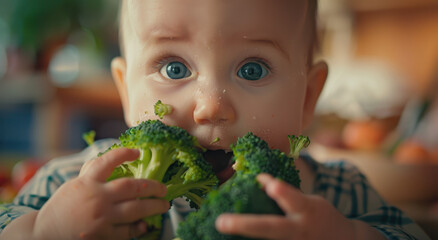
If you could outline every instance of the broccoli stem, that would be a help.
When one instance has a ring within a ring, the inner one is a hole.
[[[146,175],[146,171],[148,167],[148,165],[151,159],[151,151],[148,149],[139,149],[140,153],[140,156],[138,162],[138,166],[134,166],[130,164],[128,164],[129,170],[134,173],[134,178],[135,178],[139,179],[144,177]]]
[[[198,206],[201,206],[201,204],[204,200],[203,198],[198,195],[194,193],[189,192],[185,194],[187,198],[191,200],[193,202]]]
[[[167,185],[168,191],[168,193],[165,198],[172,199],[183,196],[183,195],[187,195],[191,189],[197,189],[203,191],[207,191],[213,186],[217,183],[215,179],[207,179],[202,181],[194,182],[190,182],[184,183],[182,178],[180,183],[174,183]],[[194,202],[198,205],[200,205],[202,201],[202,198],[198,196],[200,198],[192,199],[191,197],[191,200],[195,200]]]
[[[143,178],[153,179],[161,182],[166,172],[170,166],[171,165],[176,161],[176,160],[177,159],[172,157],[172,151],[170,148],[158,146],[156,147],[151,148],[151,157],[146,169],[142,177]]]

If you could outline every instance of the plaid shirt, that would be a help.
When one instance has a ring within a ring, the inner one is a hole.
[[[309,156],[301,156],[305,161],[313,167],[316,175],[314,190],[314,194],[321,196],[331,203],[347,218],[364,221],[381,232],[388,239],[394,240],[409,239],[429,239],[418,226],[398,209],[385,203],[382,199],[370,185],[364,176],[353,166],[345,162],[318,163]],[[94,158],[98,153],[103,151],[113,144],[114,140],[107,139],[98,141],[90,147],[79,153],[73,155],[52,160],[40,169],[30,182],[22,189],[12,203],[0,205],[0,232],[14,219],[26,213],[40,209],[55,191],[65,182],[77,176],[83,163]],[[168,213],[164,215],[164,227],[161,239],[173,239],[176,228],[179,222],[184,220],[185,216],[193,210],[189,208],[186,201],[182,199],[176,199]]]

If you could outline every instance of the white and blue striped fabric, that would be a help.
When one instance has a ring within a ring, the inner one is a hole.
[[[302,155],[303,159],[312,166],[316,174],[314,189],[314,194],[321,196],[330,202],[347,218],[360,220],[366,222],[381,232],[386,238],[391,240],[414,239],[425,240],[429,239],[417,224],[416,224],[395,207],[388,205],[376,192],[370,185],[364,176],[352,165],[344,161],[326,163],[322,164],[315,161],[308,155]],[[0,205],[0,233],[14,219],[26,213],[40,209],[59,187],[65,182],[77,176],[84,162],[92,159],[112,145],[117,141],[111,138],[99,141],[79,153],[70,156],[54,159],[40,169],[30,182],[23,188],[13,202]],[[183,220],[191,210],[183,199],[177,199],[168,213],[163,216],[164,227],[161,239],[172,239],[179,222]]]

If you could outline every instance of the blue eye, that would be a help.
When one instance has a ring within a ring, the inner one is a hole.
[[[171,62],[165,65],[160,69],[160,73],[165,77],[171,79],[182,79],[191,76],[191,72],[188,69],[184,64],[180,62],[174,61],[175,62]]]
[[[259,80],[265,77],[268,73],[268,71],[265,66],[256,62],[249,62],[242,66],[238,71],[237,75],[241,78],[251,81],[254,81]]]

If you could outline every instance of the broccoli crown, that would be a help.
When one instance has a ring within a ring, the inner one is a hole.
[[[271,149],[265,141],[250,132],[244,136],[238,139],[237,144],[230,146],[233,151],[235,164],[233,166],[237,174],[246,174],[253,173],[251,174],[267,173],[277,178],[281,179],[298,188],[300,187],[300,181],[297,169],[294,164],[294,159],[289,157],[284,153],[277,149]]]
[[[251,239],[242,236],[228,235],[224,235],[218,232],[215,227],[216,218],[223,213],[271,214],[284,215],[284,213],[275,201],[267,195],[256,180],[256,176],[261,173],[268,173],[275,177],[283,180],[296,187],[299,187],[300,181],[297,169],[294,164],[294,159],[277,149],[270,149],[267,143],[252,133],[248,134],[240,138],[231,148],[233,151],[235,163],[232,167],[237,171],[231,178],[217,189],[210,192],[198,211],[190,213],[187,217],[185,221],[181,223],[177,231],[178,238],[185,240],[238,240]],[[309,141],[307,137],[301,137],[288,136],[291,147],[291,152],[295,154],[308,145]]]
[[[129,129],[119,137],[120,143],[117,147],[123,147],[139,149],[141,154],[139,159],[131,163],[122,164],[131,172],[135,178],[146,178],[164,182],[169,181],[172,177],[178,173],[178,177],[185,183],[193,182],[212,177],[214,174],[209,163],[204,160],[199,150],[202,149],[196,138],[183,129],[175,126],[168,126],[158,120],[149,120],[141,123],[137,126]],[[175,183],[176,179],[171,182]]]
[[[149,120],[141,123],[137,126],[129,129],[119,137],[120,144],[113,145],[110,149],[122,147],[137,149],[140,151],[140,156],[137,160],[125,163],[116,168],[108,180],[111,180],[122,177],[129,177],[151,179],[159,181],[165,184],[168,189],[165,199],[170,201],[178,197],[186,196],[192,207],[199,207],[204,197],[209,191],[217,186],[218,180],[212,169],[211,165],[203,158],[201,152],[202,148],[197,141],[196,138],[183,129],[175,126],[168,126],[158,120]],[[150,226],[161,227],[161,221],[156,217],[154,221],[146,219]]]
[[[226,182],[217,190],[210,192],[198,211],[190,213],[184,222],[181,223],[177,231],[178,238],[185,240],[236,240],[251,239],[240,236],[225,235],[218,232],[215,227],[215,221],[218,216],[223,213],[239,213],[262,214],[275,214],[284,215],[283,211],[279,208],[275,201],[268,197],[262,189],[256,179],[256,174],[236,174],[231,179]]]

